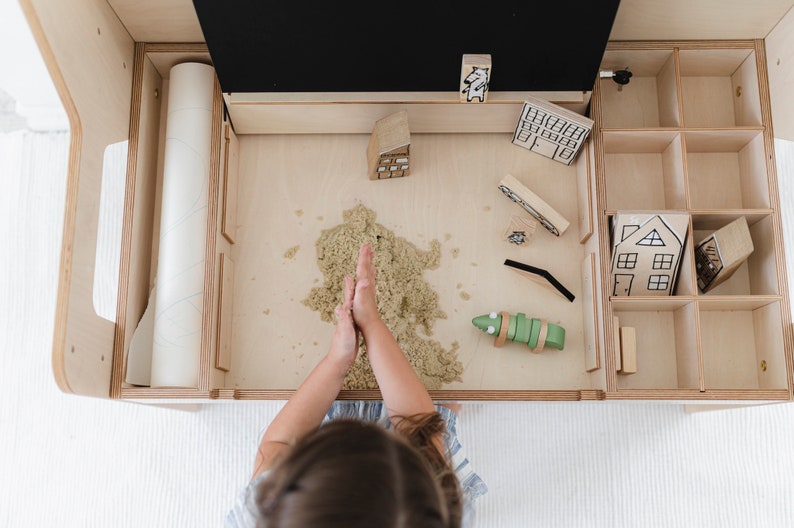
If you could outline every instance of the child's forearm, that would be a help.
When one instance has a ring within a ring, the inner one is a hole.
[[[381,319],[369,325],[362,331],[366,345],[368,357],[379,386],[382,396],[390,417],[399,416],[403,417],[435,411],[435,406],[424,385],[405,356],[389,329]]]
[[[256,458],[254,476],[269,468],[280,453],[293,443],[318,427],[341,389],[349,365],[341,364],[327,354],[316,366],[269,425],[262,439]]]

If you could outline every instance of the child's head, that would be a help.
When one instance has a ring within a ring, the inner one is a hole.
[[[348,420],[336,420],[324,426],[298,443],[265,479],[259,488],[257,502],[261,516],[268,528],[295,527],[380,527],[389,528],[456,527],[460,525],[461,509],[459,492],[454,474],[448,469],[436,467],[438,460],[430,460],[401,436],[372,423]]]

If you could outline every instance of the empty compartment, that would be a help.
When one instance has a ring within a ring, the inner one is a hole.
[[[679,133],[668,131],[620,132],[603,132],[604,144],[604,159],[608,210],[630,209],[641,210],[686,209],[686,196],[682,155],[682,143]]]
[[[636,344],[636,374],[617,374],[618,389],[700,389],[700,377],[696,330],[696,309],[692,302],[681,300],[668,299],[666,300],[654,300],[612,301],[613,314],[618,317],[619,327],[631,327],[635,328]]]
[[[679,127],[679,110],[676,83],[675,63],[673,50],[607,50],[603,56],[601,71],[618,71],[628,69],[632,74],[628,84],[620,85],[613,78],[605,77],[599,79],[603,114],[603,128],[644,128]]]
[[[728,278],[704,294],[698,289],[697,294],[708,296],[767,295],[777,295],[779,291],[775,247],[771,217],[765,214],[697,214],[692,217],[694,246],[695,248],[721,228],[726,226],[741,216],[745,217],[748,225],[753,247],[752,253]],[[732,263],[715,261],[714,268],[718,270],[723,268],[729,269]],[[698,258],[696,249],[696,263]]]
[[[679,56],[683,109],[683,127],[727,127],[758,126],[762,124],[757,70],[754,50],[747,48],[739,49],[715,49],[681,50]]]
[[[738,130],[685,132],[687,174],[691,209],[766,209],[770,207],[769,190],[766,170],[764,142],[762,130]]]
[[[780,302],[761,299],[756,300],[734,301],[716,299],[699,302],[700,332],[706,390],[713,389],[786,389],[787,381],[782,318]]]

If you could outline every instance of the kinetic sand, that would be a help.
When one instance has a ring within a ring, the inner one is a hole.
[[[342,302],[342,288],[345,275],[355,276],[357,256],[361,244],[371,242],[375,255],[377,295],[380,314],[416,371],[428,389],[439,389],[445,383],[459,380],[464,368],[457,357],[458,344],[453,342],[447,350],[436,340],[418,334],[419,328],[427,336],[431,336],[435,318],[447,318],[439,306],[438,294],[422,279],[424,270],[437,268],[440,260],[440,242],[431,240],[429,250],[424,251],[375,222],[376,213],[361,204],[343,213],[343,223],[333,228],[323,231],[316,243],[318,265],[324,276],[323,286],[312,289],[303,303],[319,313],[323,321],[334,322],[334,308]],[[345,389],[377,389],[377,383],[368,361],[364,346],[349,373],[344,385]]]

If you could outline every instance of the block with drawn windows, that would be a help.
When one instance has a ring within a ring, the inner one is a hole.
[[[463,54],[460,83],[460,101],[470,103],[483,103],[487,102],[488,90],[491,76],[492,62],[490,54]]]
[[[754,248],[746,218],[742,216],[708,236],[695,247],[695,259],[698,289],[704,294],[729,278],[753,252]]]
[[[397,178],[410,175],[410,133],[408,122],[407,112],[403,110],[380,119],[374,125],[372,134],[367,149],[368,171],[370,180]]]
[[[613,232],[611,269],[611,296],[666,296],[673,295],[689,225],[689,214],[678,212],[641,212],[619,211],[615,216]]]
[[[593,120],[554,104],[535,98],[527,97],[522,108],[514,134],[512,142],[516,145],[568,165],[572,163],[592,130]]]

